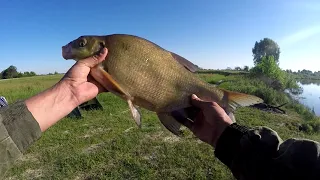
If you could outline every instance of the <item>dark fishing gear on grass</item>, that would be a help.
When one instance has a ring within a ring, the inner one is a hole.
[[[8,106],[8,103],[5,97],[1,96],[0,97],[0,108]]]

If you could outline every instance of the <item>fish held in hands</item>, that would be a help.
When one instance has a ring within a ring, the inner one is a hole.
[[[181,122],[181,119],[187,119],[192,121],[196,111],[191,104],[190,98],[192,94],[196,94],[200,98],[209,101],[215,101],[223,108],[231,118],[235,121],[232,113],[238,106],[248,106],[263,102],[263,100],[255,96],[221,89],[200,79],[195,73],[198,67],[186,59],[176,54],[165,49],[150,41],[143,38],[131,35],[121,34],[115,34],[103,36],[82,36],[74,40],[62,47],[62,55],[64,59],[73,59],[77,61],[94,55],[100,52],[101,49],[105,47],[109,50],[105,61],[91,69],[90,73],[94,79],[109,91],[127,101],[129,107],[134,120],[139,127],[141,126],[141,115],[137,108],[138,106],[157,113],[159,119],[164,126],[173,133],[177,135],[181,134],[180,128],[181,124],[186,125],[190,123]]]

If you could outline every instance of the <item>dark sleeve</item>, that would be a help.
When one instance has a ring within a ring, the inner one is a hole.
[[[229,168],[237,179],[244,179],[248,180],[255,179],[265,180],[282,179],[320,179],[320,144],[314,141],[303,139],[289,139],[283,142],[275,131],[266,127],[258,127],[251,129],[235,123],[226,128],[226,129],[218,140],[215,152],[216,157]]]
[[[4,177],[5,173],[13,164],[17,159],[21,157],[24,152],[28,149],[30,145],[34,143],[41,135],[41,131],[39,126],[37,122],[27,108],[24,102],[17,102],[17,103],[4,107],[0,108],[0,180]]]

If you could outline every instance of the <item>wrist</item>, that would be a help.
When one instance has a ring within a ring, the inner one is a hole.
[[[65,104],[69,106],[73,109],[81,104],[82,103],[78,100],[73,83],[69,80],[65,79],[63,79],[57,83],[54,88],[55,88],[58,93],[56,94],[58,94],[56,98],[62,100],[60,101],[65,101]]]
[[[222,121],[217,128],[216,131],[213,131],[213,134],[214,132],[213,137],[214,137],[211,143],[211,145],[215,148],[216,148],[218,141],[221,136],[227,127],[231,125],[234,122],[226,121]]]
[[[222,134],[220,138],[219,138],[215,148],[215,155],[219,160],[230,168],[233,160],[238,152],[240,147],[240,141],[243,136],[243,135],[247,133],[249,129],[247,127],[239,125],[236,123],[232,123],[232,124],[228,126]]]
[[[26,100],[25,102],[29,111],[30,111],[38,123],[42,131],[43,132],[54,124],[61,119],[67,115],[78,105],[76,99],[71,90],[69,84],[63,81],[60,81],[52,87]]]

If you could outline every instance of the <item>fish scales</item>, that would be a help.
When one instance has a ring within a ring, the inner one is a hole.
[[[123,46],[128,43],[126,38],[121,38],[116,41],[119,42],[110,46],[106,45],[109,51],[109,53],[115,55],[104,62],[106,67],[110,67],[108,71],[122,87],[128,91],[134,98],[142,99],[157,106],[153,107],[147,107],[151,110],[158,111],[170,104],[175,107],[179,101],[183,101],[182,94],[183,88],[193,86],[195,85],[194,78],[190,76],[188,71],[182,71],[181,66],[177,63],[172,63],[172,57],[168,52],[162,51],[156,55],[154,55],[153,51],[159,51],[157,46],[150,46],[150,42],[143,41],[139,43],[126,46],[126,51],[119,53],[113,51],[119,48],[118,46]],[[143,54],[137,56],[128,54],[133,51]],[[119,71],[118,68],[127,69],[130,71]],[[135,103],[139,106],[139,101]]]
[[[108,54],[105,61],[96,67],[92,68],[90,74],[103,86],[112,93],[117,95],[127,101],[133,118],[139,127],[141,127],[140,116],[136,106],[142,107],[157,113],[159,119],[166,128],[176,135],[180,135],[180,123],[171,114],[178,112],[185,118],[190,118],[187,112],[187,108],[191,106],[190,101],[191,94],[196,94],[202,99],[209,101],[216,101],[228,114],[235,121],[232,113],[238,106],[247,106],[263,102],[263,100],[255,96],[220,89],[204,81],[193,73],[197,68],[194,64],[182,57],[172,52],[168,51],[152,42],[136,36],[120,34],[100,36],[82,36],[62,47],[62,56],[66,59],[80,60],[91,56],[98,53],[105,46],[108,50]]]

